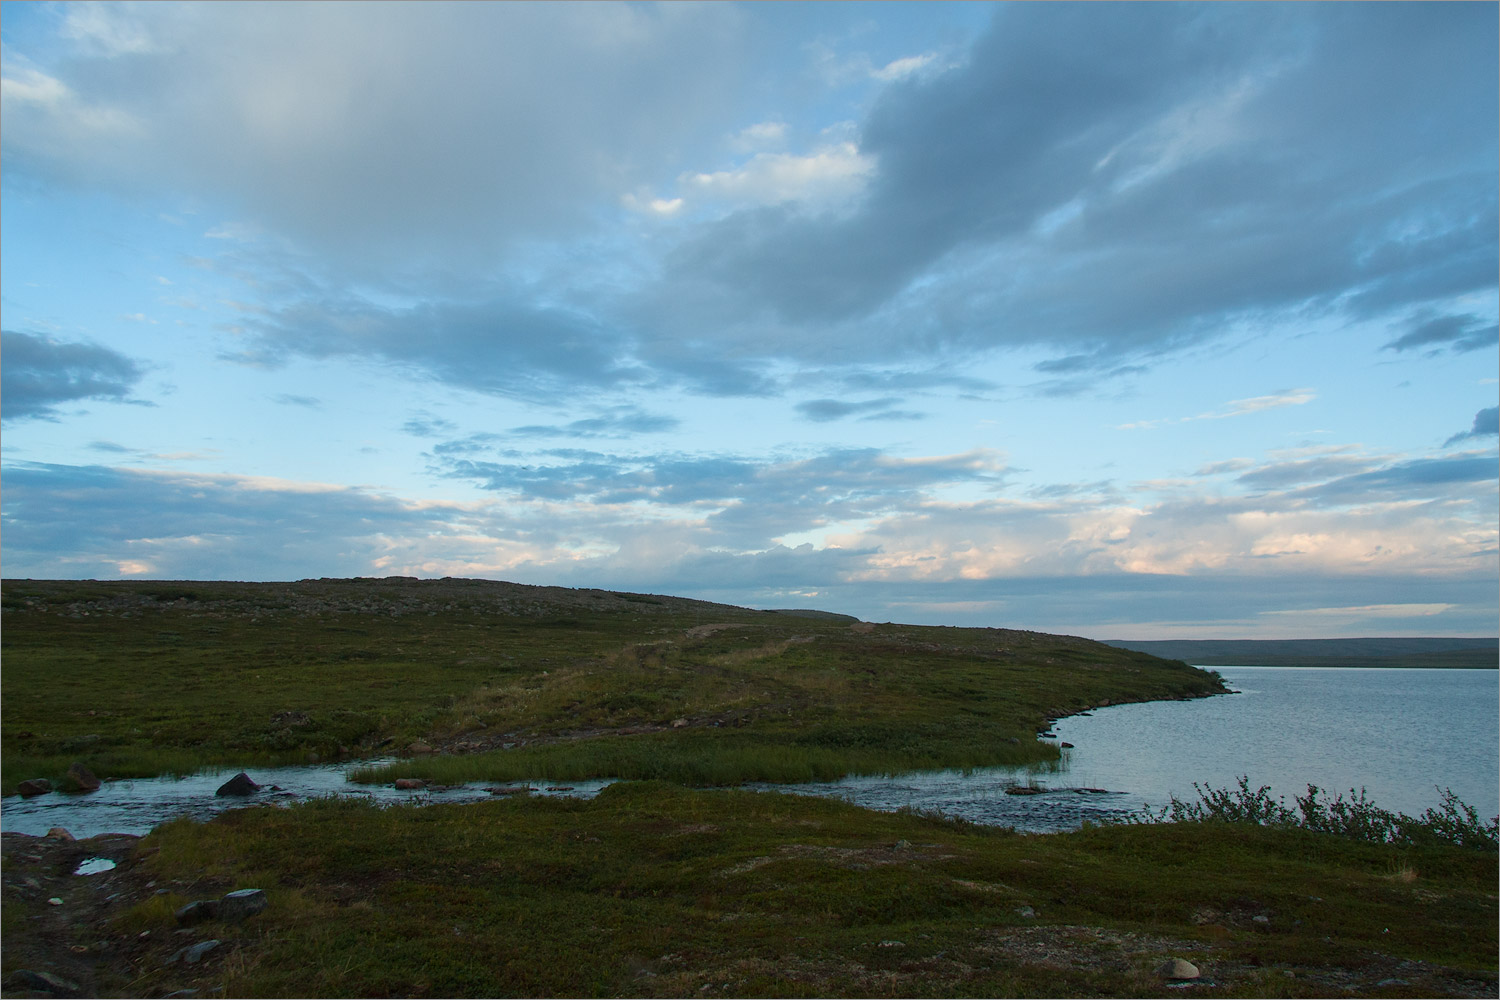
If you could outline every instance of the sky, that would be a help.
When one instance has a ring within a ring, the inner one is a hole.
[[[1499,8],[1494,4],[462,4],[6,3],[0,9],[0,573],[9,578],[283,580],[359,576],[469,577],[671,594],[753,607],[816,607],[876,621],[1017,628],[1124,639],[1497,634],[1497,423]]]

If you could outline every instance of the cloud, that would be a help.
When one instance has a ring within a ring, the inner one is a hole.
[[[821,148],[809,154],[759,153],[735,169],[685,174],[679,178],[679,186],[692,196],[745,205],[777,205],[787,203],[806,203],[817,209],[847,202],[859,196],[875,167],[874,160],[861,154],[854,142],[842,142]]]
[[[492,301],[423,303],[406,308],[391,308],[357,299],[305,299],[246,320],[245,326],[252,334],[249,349],[233,357],[249,363],[277,365],[290,357],[373,359],[448,384],[480,392],[536,400],[551,400],[562,387],[591,386],[595,388],[628,385],[645,378],[631,358],[628,340],[586,314],[558,308],[534,308],[503,297]]]
[[[697,228],[666,261],[662,294],[651,307],[664,323],[686,331],[730,315],[724,334],[738,350],[754,341],[787,355],[818,359],[857,351],[861,360],[909,356],[941,345],[968,350],[1029,345],[1062,351],[1069,373],[1118,369],[1121,357],[1151,358],[1194,342],[1311,315],[1386,316],[1495,286],[1494,46],[1495,10],[1486,8],[1325,7],[1087,7],[1016,5],[997,9],[994,26],[955,70],[885,90],[860,126],[859,151],[877,164],[855,209],[836,217],[809,217],[775,205],[743,210]]]
[[[829,399],[808,400],[797,404],[795,408],[807,419],[816,422],[830,422],[858,414],[860,420],[917,420],[926,418],[924,413],[894,408],[901,400],[895,397],[886,397],[878,399],[858,402]]]
[[[1470,439],[1500,435],[1500,407],[1491,407],[1478,411],[1475,415],[1471,429],[1454,435],[1444,442],[1445,447]]]
[[[529,425],[511,428],[508,433],[517,437],[621,438],[646,433],[658,433],[676,429],[681,422],[673,417],[645,412],[631,406],[615,406],[597,416],[572,421],[564,425]]]
[[[322,401],[315,397],[293,394],[277,394],[272,400],[282,405],[296,406],[311,409],[321,409],[323,405]]]
[[[125,401],[145,372],[140,363],[108,348],[88,343],[64,342],[39,335],[3,330],[0,342],[0,395],[4,419],[57,419],[59,404],[88,400]]]
[[[1224,409],[1201,413],[1195,416],[1178,418],[1140,421],[1119,425],[1117,429],[1147,429],[1169,424],[1177,424],[1201,420],[1212,420],[1225,419],[1292,405],[1303,405],[1317,398],[1316,393],[1309,389],[1283,390],[1274,394],[1230,401]]]
[[[677,152],[730,104],[745,68],[744,13],[728,6],[383,5],[364,11],[335,4],[265,8],[141,4],[70,8],[63,31],[75,44],[40,69],[6,67],[4,153],[9,171],[130,191],[181,193],[236,208],[234,215],[347,265],[398,268],[470,254],[486,259],[522,241],[584,230],[596,203],[677,168]]]
[[[419,411],[401,425],[401,430],[411,435],[419,437],[435,437],[451,433],[457,429],[457,425],[447,419],[436,416],[426,411]]]
[[[1455,315],[1451,314],[1423,319],[1413,323],[1407,333],[1384,345],[1384,349],[1399,351],[1426,348],[1437,350],[1445,349],[1461,353],[1494,346],[1500,339],[1500,328],[1494,323],[1472,315]]]

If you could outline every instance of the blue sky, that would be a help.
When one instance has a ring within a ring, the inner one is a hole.
[[[759,607],[816,606],[882,621],[1018,627],[1107,638],[1495,635],[1500,574],[1497,540],[1497,7],[1492,4],[1191,5],[777,4],[4,4],[0,254],[3,570],[6,577],[268,579],[365,575],[463,576],[668,593]]]

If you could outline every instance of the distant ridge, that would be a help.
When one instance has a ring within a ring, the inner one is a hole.
[[[857,617],[849,615],[812,609],[766,609],[771,613],[796,617],[810,618],[828,620],[847,621],[853,623],[860,621]]]
[[[1408,667],[1494,669],[1500,666],[1500,638],[1400,637],[1267,640],[1104,640],[1104,644],[1204,666],[1275,666]]]

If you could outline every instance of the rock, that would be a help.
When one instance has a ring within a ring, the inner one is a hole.
[[[68,831],[64,828],[60,827],[51,827],[45,835],[47,839],[52,839],[73,842],[76,838]]]
[[[1106,699],[1100,699],[1096,707],[1108,707],[1111,703],[1110,699],[1104,698]]]
[[[1257,914],[1252,917],[1252,921],[1259,924],[1268,924],[1270,920],[1269,916],[1261,914]]]
[[[24,798],[32,797],[52,791],[52,786],[50,780],[42,778],[23,780],[17,784],[17,794]]]
[[[218,906],[220,919],[229,923],[237,923],[265,910],[268,904],[266,893],[262,889],[248,888],[227,893],[220,901]]]
[[[1010,795],[1032,795],[1041,794],[1046,790],[1041,788],[1024,786],[1012,786],[1004,789],[1004,793]]]
[[[220,900],[197,900],[184,905],[175,912],[175,917],[178,923],[184,926],[218,918],[220,909]]]
[[[54,906],[61,906],[65,903],[60,897],[52,897],[47,900],[47,904]]]
[[[208,939],[180,949],[167,959],[164,964],[169,965],[174,964],[180,961],[189,965],[198,963],[206,954],[219,946],[221,942],[216,939]]]
[[[486,789],[487,793],[491,795],[510,795],[531,793],[532,789],[528,786],[506,786],[504,787],[493,787]]]
[[[69,766],[67,773],[68,777],[75,783],[81,791],[88,792],[94,791],[101,787],[102,782],[86,767],[80,762],[76,762]]]
[[[1067,742],[1061,742],[1060,745],[1061,748],[1074,748],[1074,744]]]
[[[1181,958],[1173,958],[1158,966],[1155,971],[1161,977],[1168,980],[1186,980],[1199,978],[1201,972],[1195,965]]]
[[[547,786],[546,791],[551,792],[566,792],[575,791],[574,786],[563,786],[560,785],[556,786]]]
[[[400,778],[395,780],[394,787],[399,790],[420,790],[426,787],[426,780],[415,778]]]
[[[672,728],[682,728],[688,726],[690,722],[685,718],[679,718],[674,720],[670,723]]]
[[[1034,908],[1028,905],[1025,905],[1017,908],[1015,912],[1020,916],[1024,918],[1035,918],[1036,914]]]
[[[7,991],[15,991],[32,990],[60,996],[75,996],[79,994],[80,987],[68,980],[47,972],[40,972],[27,969],[20,969],[6,977],[4,981]]]
[[[256,783],[244,772],[240,772],[218,788],[215,794],[219,796],[248,796],[259,790],[261,786]]]
[[[905,948],[905,943],[899,940],[883,940],[878,943],[877,947],[884,948]]]
[[[407,749],[408,753],[415,755],[423,755],[436,753],[434,748],[425,742],[419,740],[410,744]]]

